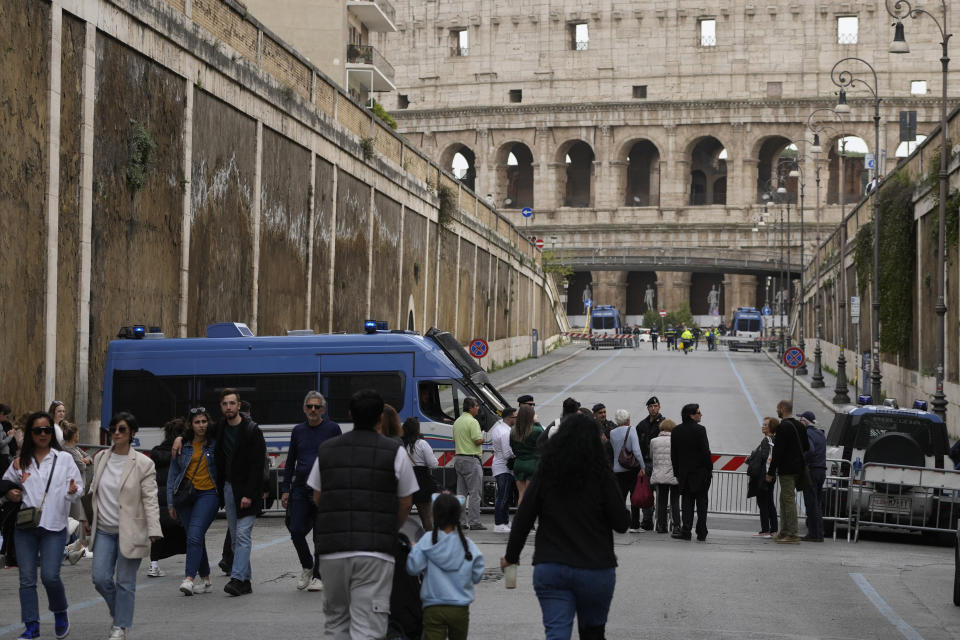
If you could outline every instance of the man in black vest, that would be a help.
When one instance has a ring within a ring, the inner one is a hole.
[[[324,593],[325,637],[337,639],[362,638],[383,638],[387,632],[397,533],[400,526],[406,519],[412,503],[412,496],[419,488],[409,457],[398,441],[379,434],[375,431],[385,403],[376,391],[368,389],[356,392],[350,399],[350,413],[354,430],[324,442],[320,447],[307,483],[314,491],[314,499],[318,506],[314,539],[325,586]]]

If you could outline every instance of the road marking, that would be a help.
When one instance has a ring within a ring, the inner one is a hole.
[[[746,386],[733,361],[730,357],[728,351],[723,351],[739,383],[742,390],[748,401],[749,405],[755,416],[758,423],[762,423],[763,419],[753,399]]]
[[[857,573],[850,573],[849,575],[854,581],[865,595],[871,602],[906,639],[910,640],[923,640],[922,636],[891,608],[867,580],[863,574]]]
[[[626,350],[616,350],[614,354],[602,362],[585,374],[545,401],[544,401],[539,404],[548,405],[581,382],[609,363],[613,359],[622,354]]]
[[[100,604],[106,605],[104,601],[100,596],[74,604],[68,606],[68,612],[75,612],[81,610]],[[290,540],[290,536],[287,535],[253,546],[253,550],[257,550],[269,547]],[[158,586],[170,581],[162,577],[161,579],[139,584],[135,587],[137,592]],[[0,637],[10,634],[23,628],[22,622],[10,625],[0,627]],[[53,615],[49,613],[41,615],[40,622],[49,622],[53,620]]]

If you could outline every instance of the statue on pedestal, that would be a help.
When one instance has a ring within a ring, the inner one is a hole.
[[[709,315],[715,315],[718,313],[719,303],[719,293],[716,289],[714,284],[707,296],[707,300],[709,311],[708,310]]]
[[[645,311],[654,310],[654,303],[655,291],[652,286],[648,285],[645,291],[644,303],[645,305]]]

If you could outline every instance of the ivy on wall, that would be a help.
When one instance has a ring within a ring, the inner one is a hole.
[[[913,288],[916,269],[916,231],[912,202],[915,185],[904,172],[898,172],[885,182],[878,195],[879,219],[879,293],[881,330],[880,335],[880,349],[891,354],[905,355],[909,347],[913,321]]]
[[[933,204],[932,210],[931,243],[933,247],[937,247],[939,230],[939,175],[940,155],[939,148],[932,156],[929,163],[931,169],[921,178],[919,186],[921,191],[929,191],[929,196]],[[960,191],[954,190],[949,193],[946,206],[946,230],[945,257],[949,264],[953,264],[951,248],[956,247],[960,238]],[[948,161],[948,167],[957,156],[957,153],[953,153]],[[952,143],[948,138],[948,149]]]
[[[858,291],[861,297],[865,296],[872,278],[873,238],[873,229],[871,224],[865,224],[858,231],[855,239],[854,254],[854,266],[857,279],[857,285]]]

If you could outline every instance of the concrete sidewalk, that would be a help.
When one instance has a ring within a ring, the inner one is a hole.
[[[552,367],[567,361],[586,350],[586,346],[574,343],[570,343],[554,350],[549,353],[538,358],[529,358],[510,366],[488,374],[491,381],[498,390],[502,391],[533,377]]]

